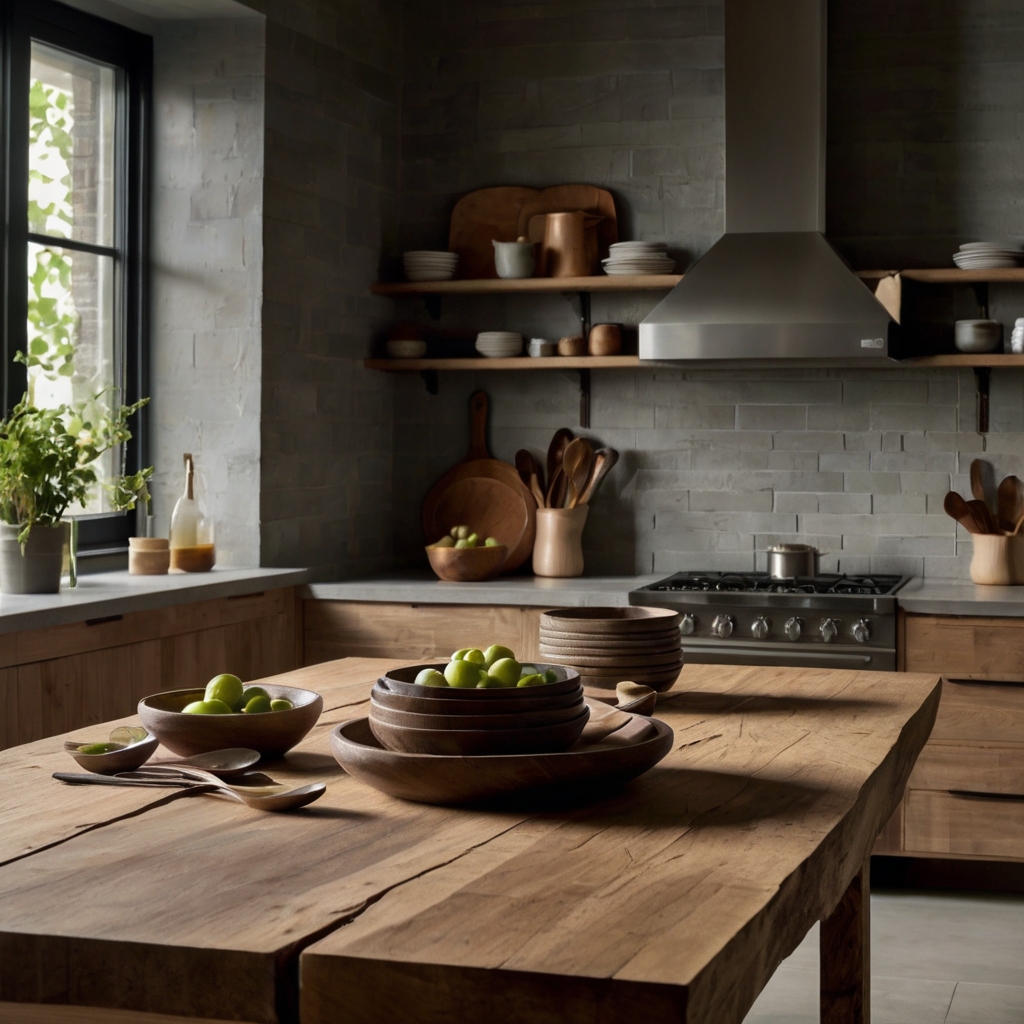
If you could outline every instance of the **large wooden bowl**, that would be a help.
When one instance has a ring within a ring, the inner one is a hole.
[[[367,785],[398,798],[430,804],[453,805],[477,802],[514,793],[540,791],[550,794],[561,791],[579,792],[605,797],[610,787],[623,784],[651,768],[671,751],[674,731],[664,722],[651,718],[655,732],[638,743],[621,746],[597,744],[553,754],[521,755],[495,755],[470,758],[399,753],[385,750],[372,734],[366,716],[341,723],[330,734],[330,748],[337,761],[350,775]]]
[[[393,726],[424,730],[486,730],[491,729],[506,730],[511,727],[526,728],[555,725],[572,720],[582,712],[584,706],[582,697],[565,706],[529,711],[521,711],[498,713],[465,714],[427,713],[399,710],[389,707],[375,699],[371,699],[369,716],[371,720]]]
[[[474,582],[490,580],[498,576],[507,559],[508,549],[505,545],[487,547],[482,545],[472,548],[463,548],[427,546],[426,551],[432,569],[440,579],[450,582]]]
[[[681,617],[679,613],[670,609],[652,607],[629,606],[625,607],[583,607],[551,610],[541,614],[540,627],[542,633],[549,630],[571,634],[611,634],[615,636],[629,635],[633,639],[645,638],[649,633],[664,633],[673,627],[678,627]]]
[[[628,636],[620,636],[600,634],[557,633],[540,629],[539,638],[541,645],[564,647],[573,647],[578,646],[595,651],[610,650],[614,651],[631,650],[644,652],[654,649],[678,646],[682,640],[678,628],[673,628],[663,633],[644,634],[642,639],[633,639]]]
[[[143,725],[168,749],[181,756],[190,756],[220,749],[245,747],[256,750],[264,757],[281,756],[301,741],[317,722],[323,707],[322,697],[313,691],[269,683],[259,683],[272,699],[286,698],[294,705],[292,709],[256,714],[197,715],[182,713],[182,709],[190,702],[203,699],[204,689],[168,690],[145,698],[138,703],[138,713]]]
[[[566,750],[572,746],[582,733],[590,714],[589,709],[585,704],[581,711],[569,721],[539,726],[527,727],[516,724],[503,729],[416,729],[391,724],[378,720],[371,714],[369,721],[371,731],[385,749],[404,753],[463,756],[552,753]]]
[[[540,670],[553,669],[563,677],[553,683],[524,687],[467,688],[422,686],[413,682],[419,672],[428,668],[443,672],[447,663],[435,663],[401,667],[389,670],[379,681],[394,692],[408,696],[429,699],[481,701],[510,700],[534,700],[574,692],[579,686],[578,674],[570,668],[556,664],[534,664]]]
[[[513,695],[505,699],[493,699],[482,705],[472,701],[455,699],[447,700],[442,697],[421,697],[395,692],[382,678],[375,685],[370,696],[381,706],[400,711],[431,715],[470,716],[485,710],[488,715],[511,714],[529,714],[537,711],[561,709],[581,705],[583,698],[583,689],[581,685],[566,693],[543,697],[520,696],[521,690],[507,691]],[[441,694],[448,692],[439,688]]]

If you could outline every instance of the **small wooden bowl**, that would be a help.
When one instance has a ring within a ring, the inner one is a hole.
[[[609,356],[619,354],[621,350],[621,328],[616,324],[597,324],[591,327],[588,342],[588,354],[595,356]]]
[[[103,754],[85,754],[69,748],[65,748],[70,755],[83,769],[97,774],[112,775],[121,772],[133,771],[142,766],[155,752],[159,742],[158,737],[151,734],[148,738],[126,746],[119,750]]]
[[[484,546],[463,549],[429,546],[425,549],[432,569],[440,579],[450,582],[473,582],[489,580],[498,576],[508,556],[508,549],[504,544],[490,547]]]
[[[138,703],[138,713],[143,725],[168,749],[181,756],[190,756],[215,750],[244,747],[258,751],[263,757],[283,755],[303,739],[319,719],[323,704],[321,696],[315,692],[299,688],[260,682],[261,686],[272,699],[286,698],[294,705],[291,709],[257,714],[195,715],[182,713],[182,709],[190,702],[203,699],[204,689],[191,689],[167,691],[146,697]]]
[[[545,726],[527,727],[518,726],[502,729],[417,729],[392,725],[369,716],[370,730],[385,749],[406,753],[431,754],[446,756],[479,756],[483,755],[551,753],[566,750],[574,744],[581,734],[589,718],[589,708],[584,705],[582,711],[568,721]]]
[[[576,672],[562,665],[533,663],[542,672],[549,668],[554,669],[563,677],[555,682],[527,687],[501,687],[482,689],[475,688],[433,687],[416,684],[414,680],[420,671],[427,668],[443,671],[446,663],[438,663],[403,667],[389,670],[379,681],[395,693],[432,700],[480,701],[485,702],[504,700],[526,700],[553,697],[576,692],[579,687],[579,678]]]
[[[521,711],[511,714],[504,712],[489,714],[459,714],[425,713],[397,710],[371,699],[369,716],[371,720],[394,726],[423,730],[506,730],[511,727],[522,728],[531,728],[554,725],[572,720],[582,712],[584,706],[582,698],[569,705],[533,711]]]
[[[576,335],[572,336],[566,336],[559,339],[557,346],[558,356],[580,357],[586,354],[586,341],[582,335]]]
[[[650,633],[667,633],[674,627],[678,628],[681,614],[670,609],[654,607],[628,606],[624,607],[586,607],[559,609],[545,612],[541,615],[540,626],[542,634],[547,630],[563,633],[626,635],[633,639],[648,638]]]
[[[561,709],[581,705],[583,699],[582,686],[563,694],[537,698],[526,696],[520,697],[517,689],[514,695],[505,700],[499,699],[489,700],[484,707],[472,701],[453,699],[418,697],[396,692],[389,688],[384,680],[379,680],[370,695],[379,705],[398,711],[422,714],[458,715],[462,716],[473,715],[484,710],[489,714],[527,714],[537,711]]]

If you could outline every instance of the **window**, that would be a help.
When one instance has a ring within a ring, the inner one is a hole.
[[[3,322],[4,407],[16,403],[26,389],[36,406],[83,405],[87,408],[132,402],[145,393],[147,148],[152,55],[151,38],[65,6],[42,0],[8,0],[4,27],[3,166],[7,195],[7,232],[3,246],[3,288],[8,312]],[[145,410],[134,418],[132,443],[104,454],[95,466],[100,481],[85,509],[68,509],[80,518],[80,545],[83,552],[123,547],[135,524],[124,514],[112,512],[103,482],[122,472],[133,472],[145,464]],[[28,367],[14,361],[18,351],[28,354]]]

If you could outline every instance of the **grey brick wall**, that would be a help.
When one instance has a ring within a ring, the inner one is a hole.
[[[371,0],[358,4],[313,0],[270,0],[264,6],[267,17],[266,88],[266,153],[260,518],[263,565],[311,565],[327,577],[364,572],[391,565],[392,380],[362,368],[368,338],[393,314],[388,303],[369,297],[369,284],[378,277],[381,251],[395,248],[398,188],[399,17],[397,0]]]
[[[183,488],[182,452],[195,453],[200,500],[215,522],[218,565],[259,565],[260,418],[263,178],[263,19],[256,17],[159,22],[154,33],[154,161],[152,207],[152,347],[151,358],[152,438],[150,456],[156,468],[153,491],[158,535],[167,536],[171,511]]]

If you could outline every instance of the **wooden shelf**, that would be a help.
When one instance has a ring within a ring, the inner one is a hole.
[[[644,290],[667,290],[672,288],[682,279],[682,275],[625,275],[548,278],[451,280],[443,281],[379,283],[371,285],[371,293],[378,295],[390,296],[411,295],[464,295],[510,293],[569,292],[598,292]]]
[[[471,357],[466,358],[366,359],[364,363],[365,368],[397,372],[405,371],[472,370],[548,370],[618,368],[639,367],[639,358],[635,355],[619,355],[615,356],[549,357],[521,357],[499,358]]]
[[[856,272],[858,276],[866,280],[876,280],[899,273],[904,279],[930,283],[1010,283],[1015,282],[1024,283],[1024,267],[976,270],[964,270],[953,267],[947,268],[935,268],[892,270],[865,270]]]

